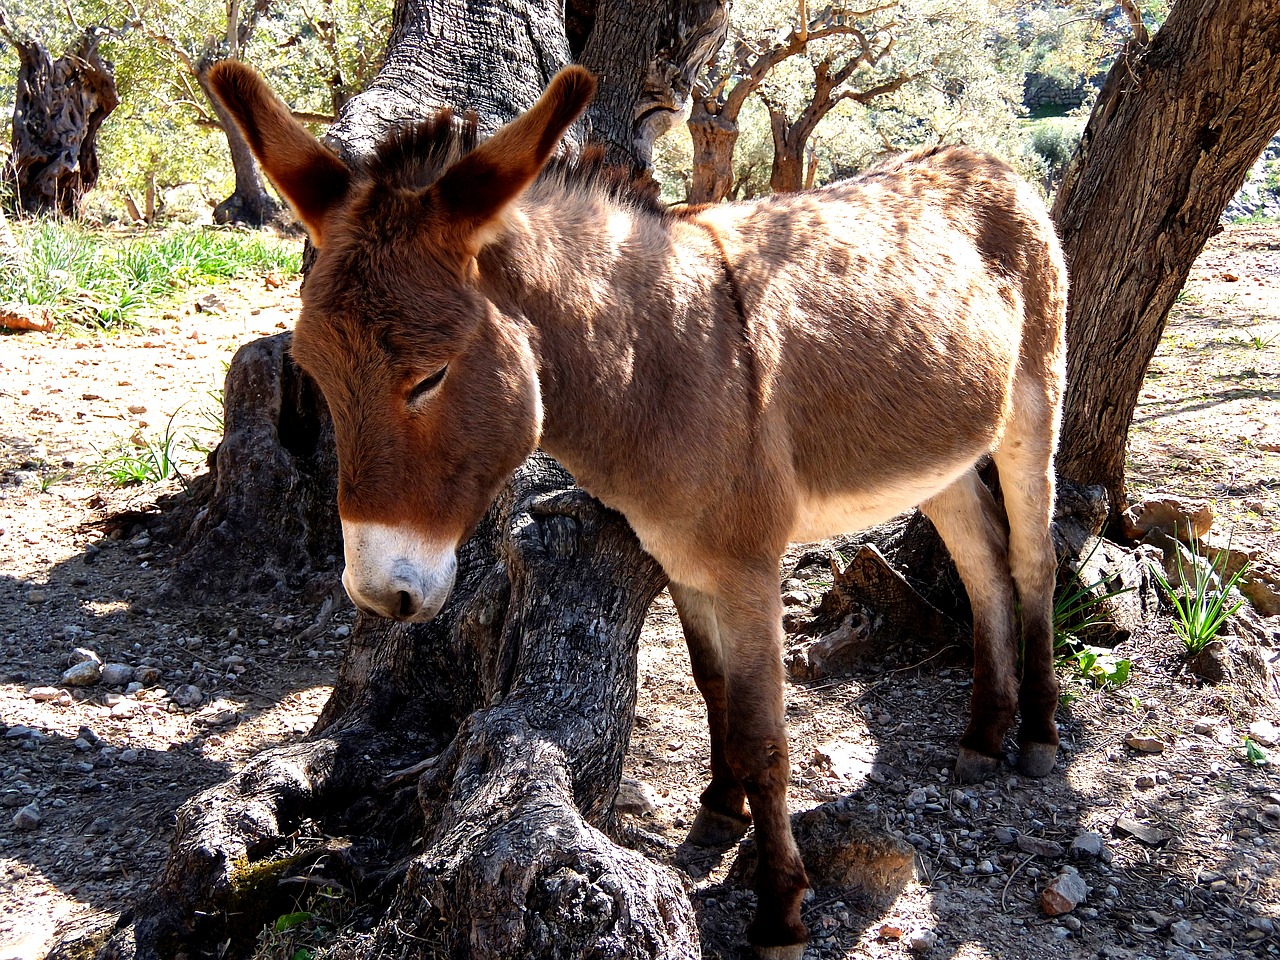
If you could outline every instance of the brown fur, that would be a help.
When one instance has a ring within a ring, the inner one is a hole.
[[[331,181],[331,153],[299,144],[265,86],[250,71],[228,65],[220,85],[271,177],[297,206],[320,248],[295,333],[295,357],[322,387],[335,420],[340,465],[339,506],[344,521],[416,531],[424,543],[455,544],[471,530],[511,471],[538,443],[561,460],[587,490],[622,512],[671,579],[712,732],[712,781],[702,799],[718,832],[753,817],[761,850],[753,944],[787,948],[806,939],[798,902],[807,882],[788,825],[778,560],[786,543],[879,522],[917,503],[934,520],[969,590],[975,617],[975,696],[957,770],[968,778],[993,771],[1020,702],[1025,765],[1042,775],[1057,743],[1050,618],[1054,563],[1048,532],[1064,355],[1065,266],[1044,206],[1005,164],[964,148],[941,148],[901,157],[845,184],[745,203],[660,215],[587,178],[540,170],[594,89],[584,70],[562,71],[532,110],[474,149],[462,140],[443,150],[447,121],[386,148],[371,173],[354,171],[343,190],[298,188],[299,156]],[[388,574],[385,597],[366,599],[380,611],[409,618],[421,609],[417,596]],[[972,466],[990,452],[1001,474],[1010,528]],[[1026,676],[1018,678],[1014,598],[1021,600]]]

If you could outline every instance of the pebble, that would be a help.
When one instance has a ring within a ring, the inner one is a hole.
[[[130,765],[135,764],[140,760],[140,754],[138,750],[132,748],[128,748],[120,752],[119,759],[122,763]]]
[[[43,603],[47,599],[47,595],[44,591],[38,590],[29,590],[26,595],[26,603],[34,605]]]
[[[918,928],[911,931],[905,939],[905,945],[910,952],[920,954],[928,953],[936,944],[938,939],[936,934],[933,930],[925,928]]]
[[[116,719],[133,717],[141,711],[141,706],[137,701],[125,698],[112,705],[109,712],[109,716]]]
[[[1135,788],[1146,790],[1156,787],[1156,778],[1150,775],[1141,775],[1135,781]]]
[[[1251,723],[1248,728],[1249,735],[1256,742],[1265,747],[1273,747],[1280,744],[1280,727],[1269,720],[1264,719]]]
[[[104,835],[110,833],[112,828],[112,820],[108,817],[102,816],[94,819],[86,828],[86,832],[91,835]]]
[[[1154,737],[1132,734],[1125,738],[1125,744],[1135,751],[1151,754],[1162,754],[1165,749],[1165,744],[1159,739]]]
[[[1071,843],[1070,851],[1073,856],[1095,858],[1100,857],[1104,848],[1104,840],[1100,834],[1090,831],[1086,831],[1079,834]]]
[[[1016,844],[1023,852],[1052,859],[1062,857],[1066,851],[1062,844],[1055,841],[1032,837],[1024,834],[1017,837]]]
[[[85,687],[97,684],[101,676],[101,666],[93,660],[83,660],[68,668],[61,674],[60,681],[63,685]]]
[[[101,682],[109,686],[118,687],[126,686],[132,679],[136,670],[132,666],[120,663],[107,663],[101,667]]]
[[[177,705],[183,707],[196,707],[202,702],[204,695],[203,691],[197,686],[190,684],[183,684],[173,691],[170,699]]]
[[[1067,868],[1047,885],[1042,892],[1041,897],[1042,910],[1048,916],[1057,916],[1068,913],[1084,902],[1088,893],[1088,889],[1084,881],[1074,869]]]
[[[60,688],[49,686],[40,686],[31,688],[27,693],[27,696],[34,701],[41,702],[56,700],[61,696],[63,692]]]
[[[76,647],[72,651],[67,660],[68,664],[73,664],[90,661],[95,663],[101,666],[102,661],[98,654],[91,649],[84,647]]]
[[[37,804],[33,802],[24,806],[17,811],[12,819],[13,825],[19,830],[34,830],[39,826],[42,820],[42,816]]]
[[[162,677],[162,673],[160,669],[154,666],[146,665],[137,667],[134,671],[133,676],[133,681],[144,686],[151,686],[159,682]]]

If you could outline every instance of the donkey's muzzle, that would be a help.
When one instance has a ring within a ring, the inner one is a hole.
[[[404,527],[370,523],[354,523],[343,521],[344,548],[347,562],[342,578],[343,585],[354,604],[365,613],[406,622],[421,622],[429,620],[437,614],[450,593],[456,573],[456,557],[452,547],[440,548]]]

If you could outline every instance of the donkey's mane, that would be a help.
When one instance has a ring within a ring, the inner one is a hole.
[[[450,166],[472,151],[479,144],[478,119],[471,110],[459,116],[445,107],[426,119],[400,125],[389,131],[378,143],[373,154],[363,165],[364,174],[383,188],[418,190],[428,187]],[[666,215],[669,209],[660,199],[657,184],[647,170],[605,162],[605,147],[597,143],[589,143],[577,151],[563,149],[546,164],[536,182],[560,182],[566,189],[599,191],[614,200],[657,215]]]

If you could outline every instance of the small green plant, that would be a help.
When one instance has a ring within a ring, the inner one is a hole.
[[[1280,333],[1265,339],[1259,334],[1253,333],[1247,337],[1235,336],[1230,337],[1230,341],[1233,345],[1249,347],[1255,350],[1261,351],[1266,349],[1276,342],[1280,337]]]
[[[1220,552],[1216,562],[1205,564],[1197,553],[1194,537],[1188,535],[1191,555],[1190,571],[1184,567],[1180,550],[1177,554],[1177,585],[1171,583],[1162,568],[1154,564],[1149,567],[1153,577],[1173,607],[1173,625],[1189,656],[1197,655],[1218,636],[1227,619],[1243,605],[1244,599],[1230,600],[1230,592],[1249,569],[1250,563],[1246,562],[1232,575],[1224,580],[1230,547]]]
[[[282,915],[259,935],[257,947],[253,955],[254,960],[314,960],[331,952],[330,947],[335,935],[352,922],[355,908],[355,903],[348,892],[336,887],[326,887],[308,899],[301,909]]]
[[[1255,741],[1250,736],[1246,735],[1243,737],[1244,757],[1244,762],[1248,765],[1255,767],[1261,767],[1266,766],[1269,762],[1269,758],[1265,750]]]
[[[1244,753],[1243,759],[1246,764],[1256,767],[1266,766],[1269,762],[1267,753],[1251,736],[1243,735],[1242,742]]]
[[[179,439],[173,428],[174,419],[179,411],[175,412],[170,418],[163,435],[155,439],[142,439],[134,450],[125,450],[104,460],[91,469],[120,487],[147,483],[159,483],[175,477],[186,487],[186,482],[181,472],[177,455],[179,448]]]
[[[1098,688],[1119,687],[1129,680],[1131,661],[1113,654],[1108,649],[1087,645],[1080,640],[1080,634],[1107,621],[1103,608],[1107,601],[1135,589],[1116,585],[1104,577],[1087,586],[1081,578],[1081,573],[1101,544],[1098,539],[1072,576],[1055,595],[1053,614],[1055,658],[1059,669]]]

